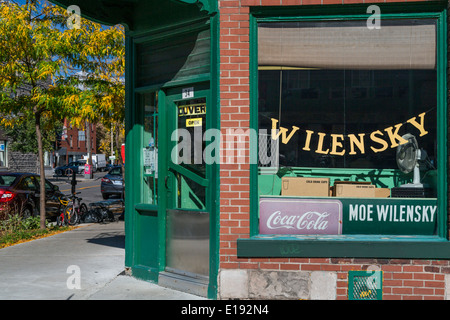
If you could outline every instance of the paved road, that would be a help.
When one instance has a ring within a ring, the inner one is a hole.
[[[77,179],[76,192],[81,192],[80,197],[83,198],[83,202],[88,203],[102,201],[103,199],[101,195],[100,186],[101,182],[101,178],[108,173],[105,172],[96,172],[92,180],[88,179],[84,179],[83,175],[77,175]],[[71,190],[71,180],[66,178],[50,178],[49,180],[53,183],[59,186],[60,189],[63,194],[70,194]]]

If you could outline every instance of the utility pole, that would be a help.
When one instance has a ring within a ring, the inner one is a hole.
[[[111,148],[111,154],[109,155],[113,156],[115,155],[114,148],[113,130],[113,124],[111,124],[110,134],[111,144],[110,142]],[[110,159],[112,159],[111,164],[114,165],[114,160],[116,159],[112,158]]]

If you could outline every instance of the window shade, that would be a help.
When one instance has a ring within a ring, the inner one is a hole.
[[[380,29],[368,29],[365,21],[321,22],[265,23],[258,26],[258,62],[260,66],[270,66],[308,68],[341,69],[436,69],[436,26],[434,20],[407,20],[394,23],[382,21]]]

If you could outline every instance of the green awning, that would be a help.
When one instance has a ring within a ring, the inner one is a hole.
[[[187,18],[191,18],[196,16],[200,17],[214,14],[217,10],[217,0],[49,0],[53,3],[66,8],[72,5],[76,5],[80,8],[81,16],[100,23],[108,25],[122,24],[133,30],[155,26],[167,25],[176,22],[182,21]]]

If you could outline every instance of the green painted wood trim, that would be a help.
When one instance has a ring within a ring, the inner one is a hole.
[[[366,19],[373,13],[367,13],[367,9],[369,5],[376,5],[380,7],[382,19],[387,14],[402,16],[410,12],[414,12],[418,14],[436,13],[446,9],[447,5],[447,1],[423,1],[414,3],[410,2],[406,3],[369,3],[359,4],[315,5],[291,6],[255,6],[250,8],[250,14],[261,19],[263,17],[272,19],[272,21],[287,20],[298,20],[299,16],[306,18],[309,16],[322,19],[326,18],[337,19],[344,19],[343,16],[354,16],[349,19],[357,19],[361,18]]]
[[[217,299],[218,284],[217,282],[220,260],[219,261],[220,239],[219,240],[220,232],[220,168],[218,163],[213,163],[207,167],[211,190],[208,195],[211,207],[209,208],[210,216],[210,253],[208,298],[213,299]],[[210,128],[220,129],[220,41],[219,14],[215,14],[210,20],[211,32],[211,54],[210,61],[211,65],[210,70],[210,106],[211,113],[207,120],[207,127]],[[211,0],[217,3],[219,1]]]
[[[288,239],[281,239],[257,237],[237,240],[237,254],[238,258],[263,258],[267,257],[274,258],[299,257],[322,258],[387,258],[422,259],[450,259],[450,243],[444,239],[435,237],[435,239],[421,237],[416,240],[391,240],[385,240],[380,238],[355,237],[354,240],[348,240],[334,238],[326,240],[300,240],[296,238]]]
[[[156,205],[150,204],[140,203],[135,205],[135,210],[144,215],[157,216],[158,214],[158,206]]]
[[[150,268],[146,266],[140,265],[135,265],[131,267],[131,275],[139,279],[146,281],[157,283],[159,274],[158,270],[154,268]]]
[[[108,1],[76,0],[51,0],[51,2],[65,8],[71,5],[77,5],[80,7],[82,16],[93,21],[106,25],[122,24],[128,29],[146,29],[148,20],[154,21],[158,24],[164,24],[172,14],[177,13],[176,19],[188,19],[190,15],[203,16],[214,16],[218,11],[218,0],[174,0],[166,1],[148,0],[144,1],[132,0],[116,0],[112,6]],[[188,13],[183,16],[180,12],[182,10]],[[148,11],[144,15],[143,11]]]
[[[134,101],[133,96],[134,94],[132,89],[134,85],[132,74],[132,71],[134,67],[134,55],[133,40],[126,31],[125,44],[125,126],[125,186],[132,186],[134,185],[132,178],[133,167],[127,159],[132,159],[133,154],[131,150],[133,146],[133,124],[135,121],[133,103]],[[135,223],[133,205],[134,202],[132,193],[126,187],[125,208],[125,234],[127,235],[125,239],[125,266],[130,267],[134,264],[134,244],[135,238],[134,227]]]
[[[438,190],[438,212],[439,216],[437,233],[442,237],[448,238],[448,190],[448,135],[447,131],[448,119],[448,107],[447,103],[448,99],[447,83],[448,79],[447,68],[448,62],[447,13],[446,8],[440,13],[437,37],[437,61],[440,66],[438,70],[438,94],[437,101],[438,105],[437,112],[438,139],[437,140],[439,148],[438,159],[439,163],[437,176]]]
[[[212,14],[217,12],[217,0],[174,0],[172,1],[176,1],[189,4],[195,4],[199,7],[200,11],[205,11],[209,14]]]
[[[209,215],[209,211],[207,211],[204,209],[200,209],[182,208],[175,208],[171,209],[167,209],[167,211],[179,212],[194,213],[208,213]]]
[[[169,162],[169,170],[172,170],[179,173],[184,176],[185,176],[200,185],[204,187],[208,187],[209,183],[209,180],[201,177],[197,175],[191,171],[179,165],[174,164],[171,162]]]
[[[250,39],[250,67],[250,112],[250,120],[249,124],[251,129],[258,130],[258,45],[257,20],[254,15],[250,15],[250,23],[249,27]],[[259,212],[259,208],[258,179],[258,163],[254,162],[250,164],[250,194],[249,192],[250,200],[250,236],[256,236],[259,232],[259,214],[254,214]],[[258,143],[255,147],[251,148],[251,152],[256,153],[256,159],[258,159]]]
[[[166,108],[167,101],[166,92],[163,90],[158,90],[158,105],[159,117],[158,122],[159,124],[158,129],[159,133],[158,138],[158,146],[160,150],[158,153],[158,177],[159,175],[158,184],[158,222],[159,236],[157,240],[160,249],[158,258],[159,264],[159,272],[164,271],[166,264],[166,220],[167,199],[165,181],[164,177],[166,172],[168,175],[168,152],[164,151],[169,147],[170,140],[167,126],[168,120],[168,116]]]

